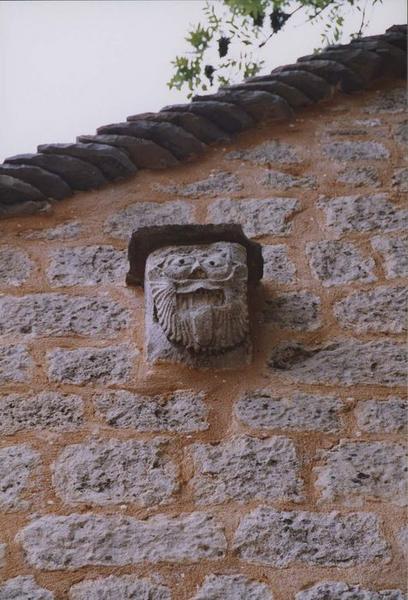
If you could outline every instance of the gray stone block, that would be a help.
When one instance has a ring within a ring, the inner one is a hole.
[[[302,63],[296,63],[292,65],[286,65],[275,68],[271,73],[270,78],[271,80],[275,79],[299,89],[313,101],[318,102],[332,96],[333,90],[332,86],[323,78],[309,70],[302,70]]]
[[[373,160],[383,160],[389,158],[390,152],[382,143],[370,141],[351,141],[335,141],[328,143],[324,143],[322,147],[323,154],[329,158],[340,161]]]
[[[247,161],[260,166],[276,163],[281,164],[294,164],[302,162],[297,149],[293,146],[280,141],[281,140],[271,140],[245,150],[233,151],[225,155],[228,160],[240,160]]]
[[[245,233],[249,237],[258,237],[264,235],[287,235],[291,232],[292,225],[289,220],[300,209],[300,204],[298,200],[294,198],[280,198],[277,197],[259,200],[257,199],[243,200],[239,200],[221,199],[217,200],[210,206],[208,221],[215,223],[238,223],[242,225]]]
[[[31,376],[31,370],[34,364],[25,346],[21,345],[6,345],[4,346],[0,346],[0,384],[15,383],[20,383],[29,381]]]
[[[371,257],[364,257],[356,245],[350,242],[333,240],[324,240],[306,244],[306,253],[308,257],[311,270],[313,275],[322,282],[323,286],[341,285],[356,281],[367,283],[375,281],[376,277],[373,273],[375,263]]]
[[[228,172],[214,171],[205,179],[182,185],[172,184],[163,185],[155,184],[152,189],[165,193],[176,194],[180,196],[187,197],[215,196],[221,193],[232,193],[240,191],[243,186],[237,175]]]
[[[208,410],[204,402],[204,393],[191,390],[181,390],[153,396],[146,396],[122,390],[105,392],[95,395],[95,402],[97,413],[106,420],[109,425],[116,428],[132,428],[138,431],[183,432],[190,432],[206,430],[208,426],[207,418]]]
[[[2,246],[0,249],[0,285],[5,287],[9,286],[18,287],[28,279],[33,269],[34,265],[33,263],[25,252],[19,249],[8,246]]]
[[[35,239],[51,241],[58,240],[76,239],[82,231],[82,224],[76,220],[60,224],[55,227],[33,230],[27,232],[23,232],[21,235],[24,239],[28,239],[32,240]]]
[[[27,202],[31,202],[35,203],[47,200],[45,195],[39,190],[32,185],[17,178],[3,173],[0,170],[0,203],[4,205],[12,205]]]
[[[288,257],[288,247],[283,244],[278,244],[276,245],[266,245],[262,247],[262,253],[264,260],[264,279],[271,280],[276,283],[286,284],[295,282],[296,268],[294,264]]]
[[[47,279],[52,287],[79,286],[89,286],[120,283],[124,283],[128,266],[126,251],[116,249],[108,245],[95,245],[91,246],[76,246],[56,249],[51,252],[51,258],[47,273]]]
[[[263,186],[284,190],[293,188],[316,189],[317,183],[315,176],[311,175],[299,176],[295,176],[288,173],[272,170],[265,171],[264,175],[260,178],[260,182]]]
[[[20,576],[10,579],[0,584],[0,600],[54,600],[54,594],[48,590],[40,587],[32,576]]]
[[[399,548],[402,554],[407,558],[408,558],[408,526],[407,526],[400,528],[397,533],[396,537]]]
[[[223,89],[214,94],[204,95],[198,95],[193,97],[193,102],[200,101],[218,101],[230,103],[240,107],[245,111],[256,121],[272,120],[277,121],[293,118],[293,112],[291,106],[281,97],[261,90],[239,89]]]
[[[407,287],[383,287],[378,287],[368,291],[358,291],[348,296],[334,305],[334,314],[341,325],[346,328],[352,329],[357,332],[368,332],[401,333],[407,330],[406,318],[407,302]]]
[[[299,501],[301,497],[302,481],[299,476],[299,464],[293,442],[285,437],[273,437],[261,440],[253,437],[241,436],[219,444],[196,444],[191,448],[195,467],[192,484],[198,504],[217,504],[232,500],[242,503],[252,500],[284,500]]]
[[[205,579],[202,585],[192,600],[273,600],[272,594],[269,588],[266,584],[239,574],[229,575],[221,575],[209,574]]]
[[[6,564],[7,560],[6,562],[7,545],[3,543],[0,542],[0,568],[2,568],[7,565]]]
[[[348,168],[344,170],[340,171],[337,177],[337,181],[344,184],[356,187],[379,187],[380,182],[377,169],[373,167],[358,167],[350,169]]]
[[[165,455],[163,443],[159,441],[143,442],[130,440],[124,441],[109,439],[65,446],[53,466],[53,484],[57,493],[63,500],[65,504],[73,504],[84,503],[96,505],[105,505],[121,503],[130,503],[142,507],[168,503],[177,488],[177,469],[174,463]]]
[[[392,186],[396,189],[401,192],[408,192],[408,166],[403,168],[395,169],[393,173],[392,180]]]
[[[129,381],[135,358],[139,353],[137,349],[126,344],[101,348],[80,348],[73,350],[69,350],[61,348],[55,348],[47,353],[48,369],[48,377],[52,381],[77,384],[90,383],[98,383],[117,384],[124,383]]]
[[[383,559],[388,557],[386,543],[380,532],[378,517],[372,513],[351,513],[344,515],[334,512],[329,513],[295,512],[277,511],[271,508],[260,507],[247,514],[242,518],[235,535],[234,548],[241,560],[277,567],[286,567],[293,564],[340,567],[341,568],[359,564],[367,564],[378,558]]]
[[[397,397],[390,397],[385,400],[369,400],[359,402],[355,410],[355,415],[358,428],[363,431],[371,433],[396,433],[406,431],[408,423],[408,407],[407,403],[404,399]]]
[[[218,127],[228,134],[232,134],[240,132],[252,126],[254,122],[251,116],[244,110],[240,107],[231,103],[216,101],[212,101],[198,102],[193,102],[189,104],[177,104],[164,107],[161,111],[168,112],[189,112],[208,119]]]
[[[320,383],[328,385],[342,384],[346,386],[358,384],[368,385],[403,386],[405,382],[405,372],[406,352],[405,345],[386,340],[379,340],[366,342],[350,338],[345,340],[333,340],[330,344],[314,347],[308,347],[301,344],[291,343],[282,344],[274,349],[268,362],[268,366],[275,375],[280,374],[296,382],[309,383]]]
[[[314,431],[328,433],[338,432],[342,428],[343,423],[340,415],[343,409],[343,404],[338,398],[331,396],[321,396],[305,394],[297,394],[290,398],[284,397],[274,397],[269,390],[258,390],[245,393],[235,404],[234,411],[237,418],[247,426],[257,429],[283,429],[299,431]]]
[[[264,323],[270,324],[279,328],[303,331],[312,331],[317,329],[321,326],[320,315],[320,298],[308,291],[302,291],[300,292],[289,292],[273,298],[266,297],[264,306],[262,312],[262,318]]]
[[[152,202],[137,202],[118,212],[109,217],[106,222],[104,228],[105,232],[113,237],[123,239],[128,239],[133,231],[145,226],[173,224],[184,224],[193,222],[193,211],[190,203],[183,201],[165,202],[164,203]]]
[[[226,540],[222,529],[212,516],[202,512],[195,512],[172,517],[161,515],[145,520],[114,515],[74,514],[67,516],[48,515],[31,522],[18,533],[17,540],[22,544],[28,564],[38,569],[49,570],[74,570],[86,566],[113,566],[130,565],[145,562],[196,563],[200,561],[223,558],[226,550]]]
[[[366,589],[358,585],[356,586],[341,582],[335,581],[325,581],[312,586],[296,594],[295,600],[384,600],[406,600],[405,594],[400,590],[392,590],[376,591]]]
[[[11,204],[5,204],[0,201],[0,219],[13,217],[16,216],[24,216],[36,214],[41,213],[46,213],[51,211],[51,203],[47,201],[24,201],[19,203]]]
[[[387,278],[392,279],[398,277],[403,277],[408,276],[408,236],[404,234],[394,238],[379,236],[374,237],[371,242],[374,249],[381,254],[384,261],[384,266]]]
[[[280,81],[260,80],[250,79],[243,83],[222,87],[219,89],[233,90],[256,91],[264,91],[282,98],[293,108],[300,108],[313,104],[312,100],[306,96],[303,92],[296,88]]]
[[[338,445],[327,451],[321,451],[321,457],[324,466],[315,467],[313,471],[317,478],[315,485],[320,490],[322,501],[339,501],[349,506],[360,504],[365,500],[388,502],[402,506],[407,506],[406,451],[403,445],[385,442],[355,442],[342,439]]]
[[[20,444],[17,445],[0,448],[0,506],[3,511],[10,512],[25,510],[30,507],[30,501],[25,498],[30,486],[30,481],[33,475],[33,471],[39,462],[39,454],[26,444]]]
[[[374,231],[379,232],[397,231],[406,229],[408,225],[408,210],[398,208],[398,206],[389,201],[388,194],[376,194],[365,196],[346,196],[320,200],[318,204],[324,210],[328,227],[337,233]]]
[[[17,432],[35,430],[70,431],[77,430],[83,423],[83,403],[81,398],[75,395],[49,391],[45,391],[30,397],[24,394],[12,394],[0,397],[0,433],[7,435],[12,435]]]
[[[408,143],[408,120],[404,120],[393,128],[394,139],[405,148]]]
[[[171,593],[169,589],[163,585],[144,579],[140,579],[132,575],[118,576],[112,576],[88,580],[84,580],[79,583],[72,586],[69,591],[69,600],[171,600]]]
[[[0,175],[7,175],[13,177],[33,186],[42,193],[45,197],[60,200],[72,195],[72,190],[62,178],[55,174],[38,167],[31,165],[23,165],[4,163],[0,165]]]

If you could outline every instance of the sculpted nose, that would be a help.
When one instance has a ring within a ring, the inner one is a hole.
[[[190,276],[191,279],[203,279],[207,278],[207,274],[206,273],[203,269],[198,261],[196,260],[191,269]]]

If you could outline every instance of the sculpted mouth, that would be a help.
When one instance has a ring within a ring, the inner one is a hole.
[[[206,306],[219,306],[224,304],[224,294],[223,290],[217,289],[211,289],[199,288],[194,291],[183,293],[176,293],[177,310],[184,310]]]

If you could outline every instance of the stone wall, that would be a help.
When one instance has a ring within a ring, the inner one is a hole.
[[[404,599],[404,499],[406,415],[404,393],[404,276],[408,268],[404,234],[408,213],[402,202],[408,183],[402,148],[407,139],[402,87],[388,85],[382,89],[342,97],[308,109],[290,123],[263,125],[242,134],[232,145],[212,149],[197,162],[158,172],[143,171],[135,178],[61,201],[50,213],[0,221],[0,385],[0,508],[0,599],[69,600],[123,599],[194,600],[391,600]],[[239,221],[247,234],[264,245],[265,278],[251,301],[254,360],[252,366],[237,371],[199,371],[180,366],[148,366],[143,359],[143,291],[125,286],[127,240],[133,228],[149,224]]]

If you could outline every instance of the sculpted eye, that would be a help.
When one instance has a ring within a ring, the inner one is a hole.
[[[214,266],[215,264],[216,263],[212,260],[210,260],[209,263],[211,266]]]
[[[183,259],[179,259],[178,264],[181,265],[185,264],[185,260]]]

